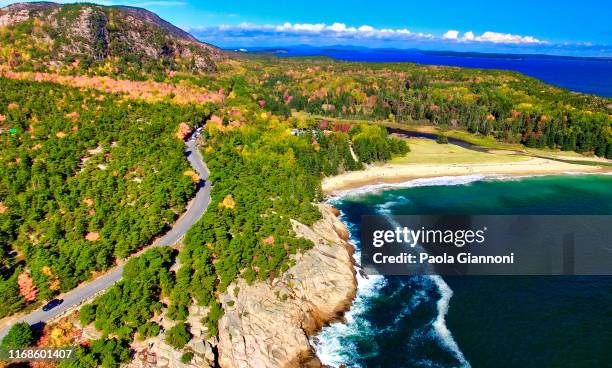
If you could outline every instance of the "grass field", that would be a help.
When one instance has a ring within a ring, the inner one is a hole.
[[[525,148],[522,144],[515,144],[505,143],[497,141],[494,137],[490,136],[485,136],[473,134],[465,131],[455,130],[450,130],[448,131],[444,131],[444,135],[450,138],[454,138],[460,140],[482,147],[490,149],[503,150],[514,150],[523,151]]]
[[[507,153],[487,153],[474,151],[452,144],[439,144],[432,140],[424,138],[409,138],[407,140],[411,151],[403,157],[397,157],[392,159],[391,163],[396,164],[414,164],[441,163],[446,164],[485,163],[498,162],[502,163],[509,162],[515,162],[529,159],[529,157],[509,152]]]
[[[545,148],[528,148],[520,144],[515,144],[500,142],[491,136],[484,136],[459,130],[442,130],[425,120],[399,123],[387,120],[368,120],[333,118],[301,112],[294,112],[293,116],[299,119],[327,120],[333,122],[355,124],[373,124],[391,128],[401,129],[405,131],[439,135],[443,134],[450,138],[454,138],[491,151],[489,154],[471,151],[452,144],[447,145],[447,148],[439,147],[431,141],[427,142],[423,139],[410,139],[409,144],[414,147],[416,151],[420,151],[421,157],[409,154],[407,157],[394,159],[393,163],[463,163],[486,162],[511,162],[532,157],[546,158],[575,164],[608,166],[612,166],[612,161],[600,158],[586,156],[577,152],[556,150]]]

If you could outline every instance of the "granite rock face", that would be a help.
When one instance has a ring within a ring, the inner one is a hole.
[[[166,343],[165,339],[166,335],[162,333],[154,337],[148,338],[142,341],[138,340],[134,341],[131,346],[135,353],[131,362],[123,366],[126,368],[211,368],[215,366],[215,350],[216,339],[207,339],[207,328],[203,325],[201,321],[209,312],[209,308],[195,305],[192,305],[189,309],[189,316],[185,322],[189,325],[192,336],[191,340],[184,349],[178,350]],[[160,324],[165,332],[177,323],[165,316],[156,317],[155,322]],[[186,363],[181,362],[182,355],[188,351],[193,353],[192,359]]]
[[[293,220],[293,227],[297,235],[314,241],[315,247],[295,256],[296,264],[281,276],[270,283],[262,282],[249,285],[242,279],[229,286],[227,293],[219,297],[226,313],[219,322],[218,363],[224,368],[277,367],[321,367],[320,362],[309,343],[309,337],[324,325],[339,318],[349,307],[355,295],[357,286],[352,255],[354,248],[347,242],[348,233],[343,223],[339,221],[331,207],[322,203],[319,207],[324,217],[310,228]],[[240,288],[237,296],[233,291],[236,286]]]
[[[15,3],[0,9],[0,27],[14,35],[3,47],[19,49],[21,41],[37,46],[32,61],[36,63],[37,69],[45,67],[49,70],[77,65],[81,63],[108,63],[113,66],[127,57],[131,63],[141,65],[152,65],[162,63],[168,71],[211,72],[216,71],[216,62],[224,58],[222,50],[200,41],[188,33],[162,19],[152,12],[140,8],[121,6],[104,6],[86,3],[64,5],[47,2]],[[27,61],[21,58],[4,56],[0,54],[0,64],[7,64],[12,67],[19,67]]]

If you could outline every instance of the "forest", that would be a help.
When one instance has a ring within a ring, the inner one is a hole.
[[[195,183],[185,173],[190,167],[184,155],[184,142],[175,136],[179,123],[195,126],[209,115],[209,107],[183,106],[162,103],[148,104],[90,90],[80,90],[47,83],[23,82],[0,78],[0,219],[0,293],[5,298],[0,307],[0,317],[11,314],[32,303],[47,300],[57,293],[69,290],[144,246],[173,223],[195,191]]]
[[[572,92],[511,71],[432,66],[409,63],[367,63],[336,61],[322,57],[282,58],[264,54],[222,52],[215,47],[195,42],[187,35],[142,21],[146,16],[132,13],[124,8],[97,6],[90,4],[72,4],[59,7],[39,3],[31,5],[30,18],[0,28],[0,65],[14,71],[48,72],[74,76],[106,76],[121,80],[139,81],[152,80],[176,85],[197,87],[212,91],[250,91],[249,99],[262,103],[266,110],[287,118],[295,111],[306,112],[315,116],[365,120],[385,120],[405,124],[432,124],[441,129],[458,129],[481,135],[494,137],[502,142],[519,143],[532,147],[572,151],[604,157],[612,157],[611,109],[612,99]],[[89,23],[89,41],[79,36],[81,20],[84,13]],[[228,98],[237,97],[226,93]],[[136,40],[129,35],[138,35]]]
[[[130,357],[129,341],[157,336],[163,331],[155,319],[164,313],[178,324],[164,333],[166,342],[180,350],[191,338],[186,320],[191,303],[209,306],[209,313],[202,321],[211,337],[217,335],[217,322],[224,312],[215,296],[239,276],[250,282],[271,279],[292,265],[291,255],[311,247],[311,242],[294,236],[290,219],[309,225],[321,217],[315,203],[322,199],[321,178],[345,171],[362,169],[363,164],[386,160],[409,151],[405,141],[389,136],[384,128],[374,125],[350,125],[275,116],[253,99],[250,88],[237,82],[229,92],[232,96],[222,108],[149,104],[89,90],[80,90],[52,84],[0,79],[7,93],[2,95],[3,141],[7,143],[2,150],[2,204],[8,210],[2,213],[4,272],[1,287],[9,301],[2,313],[10,314],[27,305],[73,287],[144,246],[180,214],[195,188],[183,155],[184,143],[174,135],[180,122],[193,126],[207,120],[201,143],[204,157],[211,172],[212,200],[206,213],[187,235],[178,257],[181,267],[176,271],[169,271],[178,256],[169,248],[153,248],[126,263],[121,281],[79,310],[80,325],[93,325],[104,337],[77,351],[77,363],[82,366],[113,365]]]
[[[93,322],[96,328],[104,333],[123,338],[133,339],[137,333],[140,340],[158,335],[160,331],[160,325],[150,320],[156,315],[160,315],[163,305],[160,300],[164,295],[168,295],[174,286],[174,275],[168,270],[174,261],[173,251],[167,247],[149,249],[143,254],[128,261],[124,268],[121,281],[116,284],[106,292],[94,299],[92,303],[86,305],[80,310],[79,317],[81,323],[85,326]]]
[[[293,111],[303,111],[322,118],[329,117],[351,120],[383,120],[412,125],[434,125],[441,129],[457,129],[484,136],[492,136],[502,142],[521,143],[529,147],[545,148],[579,152],[608,158],[612,158],[612,134],[611,99],[572,92],[549,85],[516,72],[506,71],[420,65],[409,63],[363,63],[336,61],[325,58],[281,58],[260,55],[245,56],[240,67],[222,68],[228,76],[221,76],[207,83],[214,88],[221,86],[229,90],[239,80],[241,84],[248,85],[258,100],[264,102],[266,108],[276,114],[290,116]]]
[[[249,87],[239,84],[228,92],[235,97],[228,100],[222,116],[214,115],[205,126],[202,151],[212,175],[208,178],[214,183],[211,204],[199,222],[186,234],[185,245],[179,256],[181,267],[177,272],[175,288],[171,294],[168,316],[178,321],[187,319],[189,306],[194,299],[198,304],[211,306],[206,322],[210,336],[217,335],[216,322],[224,312],[214,297],[216,293],[226,291],[231,282],[240,276],[248,282],[272,279],[292,265],[291,255],[312,246],[308,240],[295,237],[290,220],[296,220],[309,226],[321,217],[315,203],[322,199],[321,178],[342,172],[362,169],[364,162],[384,161],[408,151],[405,141],[390,137],[383,127],[364,125],[349,129],[347,125],[322,124],[312,120],[303,121],[270,114],[257,102],[248,100],[252,93]],[[359,150],[355,156],[350,151],[356,141]]]
[[[202,149],[214,183],[211,204],[202,219],[188,232],[185,244],[178,255],[180,268],[175,271],[170,269],[177,259],[177,251],[168,247],[154,247],[128,261],[124,267],[121,281],[80,309],[78,318],[82,326],[92,325],[103,334],[101,338],[77,349],[75,361],[62,363],[62,367],[110,367],[128,360],[133,354],[129,344],[135,339],[143,340],[163,333],[164,340],[177,350],[182,350],[192,337],[186,320],[191,303],[209,306],[209,311],[202,321],[211,337],[218,335],[217,321],[223,316],[223,308],[216,299],[216,293],[226,291],[229,284],[238,277],[244,277],[248,282],[271,279],[292,265],[291,255],[311,247],[311,242],[294,236],[290,220],[294,219],[309,225],[321,217],[315,202],[322,199],[320,184],[322,177],[344,171],[361,169],[364,162],[384,161],[409,150],[404,141],[388,136],[386,130],[378,126],[363,125],[347,130],[347,126],[279,118],[269,114],[257,104],[239,103],[248,124],[240,126],[219,123],[218,115],[213,115],[205,126]],[[165,332],[159,323],[163,314],[178,322]],[[215,112],[226,118],[235,113],[236,105]],[[351,151],[351,144],[359,147],[355,157]],[[189,350],[184,351],[185,360],[190,359]]]

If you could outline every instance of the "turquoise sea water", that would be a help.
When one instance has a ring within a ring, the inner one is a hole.
[[[427,277],[391,277],[359,275],[359,292],[345,321],[327,327],[312,340],[324,364],[372,367],[612,367],[612,277]],[[481,177],[443,178],[414,181],[408,187],[381,189],[375,192],[356,192],[332,201],[340,210],[359,251],[359,224],[363,214],[396,215],[421,214],[612,214],[612,176],[598,175],[569,175],[507,179],[485,179]]]

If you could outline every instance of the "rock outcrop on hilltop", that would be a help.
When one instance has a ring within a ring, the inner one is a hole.
[[[349,307],[355,295],[357,286],[352,255],[354,248],[347,242],[348,233],[344,225],[336,216],[330,206],[322,204],[320,208],[324,217],[309,228],[293,220],[293,226],[297,235],[312,240],[316,246],[295,257],[296,264],[281,276],[270,283],[261,282],[248,285],[243,279],[229,286],[228,292],[220,297],[225,313],[219,322],[218,362],[222,368],[275,367],[318,367],[322,365],[315,355],[309,342],[309,337],[327,323],[339,318]]]
[[[210,72],[216,70],[215,62],[223,58],[221,50],[208,44],[200,42],[188,33],[162,19],[152,12],[139,8],[120,6],[103,6],[92,4],[74,4],[62,5],[49,2],[15,3],[0,9],[0,29],[7,28],[0,40],[0,64],[6,64],[11,67],[37,71],[51,71],[67,69],[82,71],[93,70],[97,73],[124,74],[135,78],[145,71],[149,72],[157,70],[166,71]]]

